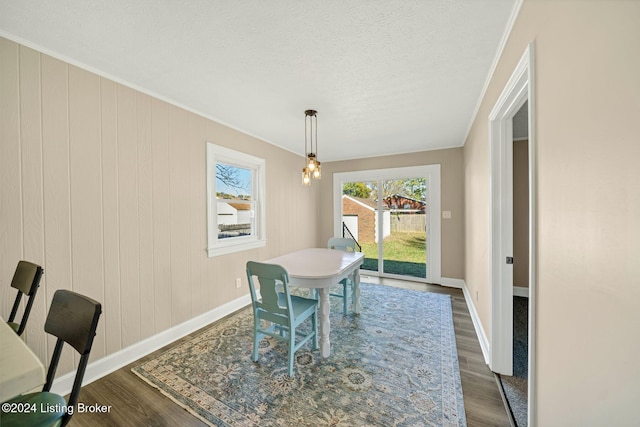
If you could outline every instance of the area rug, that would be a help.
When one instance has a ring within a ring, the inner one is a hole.
[[[258,363],[251,361],[253,316],[249,307],[215,323],[198,335],[133,368],[134,373],[210,425],[221,426],[462,426],[466,424],[450,298],[450,296],[361,283],[361,314],[343,315],[338,298],[332,298],[331,317],[331,356],[325,359],[308,344],[296,352],[294,378],[287,377],[287,348],[285,344],[273,339],[262,339]]]

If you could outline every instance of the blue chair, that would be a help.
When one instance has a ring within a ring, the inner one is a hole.
[[[343,299],[343,314],[348,314],[348,300],[350,297],[353,301],[354,284],[352,280],[348,278],[345,278],[338,283],[342,286],[342,294],[334,293],[330,293],[331,296],[338,297]],[[327,248],[332,249],[341,250],[349,252],[355,252],[356,248],[356,242],[352,239],[348,238],[334,237],[328,240]]]
[[[26,426],[33,427],[64,426],[69,422],[73,414],[77,409],[77,403],[96,330],[101,311],[101,304],[88,297],[66,290],[57,290],[54,295],[44,328],[46,332],[57,338],[51,361],[48,370],[45,384],[42,391],[18,396],[7,402],[9,404],[16,404],[35,409],[32,411],[0,412],[0,425],[4,427]],[[63,396],[50,392],[54,380],[57,367],[64,343],[69,344],[80,354],[80,358],[73,386],[67,402]]]
[[[293,378],[293,362],[295,352],[309,340],[313,340],[313,349],[318,349],[317,320],[317,313],[318,301],[290,294],[288,273],[284,268],[278,265],[248,261],[246,267],[247,275],[251,294],[254,317],[254,328],[253,361],[258,362],[259,341],[267,335],[288,343],[288,375]],[[296,328],[309,317],[311,321],[311,331],[305,334]],[[260,287],[260,298],[258,300],[253,276],[257,277]],[[296,344],[296,335],[303,338]]]

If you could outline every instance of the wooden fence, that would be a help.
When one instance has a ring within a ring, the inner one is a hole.
[[[426,214],[401,214],[403,215],[392,214],[390,220],[390,229],[392,233],[397,232],[426,232]]]

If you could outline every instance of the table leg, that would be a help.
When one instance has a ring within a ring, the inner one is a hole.
[[[354,313],[359,314],[361,310],[360,299],[360,279],[359,268],[355,270],[353,279],[354,285],[354,294],[353,299]]]
[[[319,344],[322,357],[329,357],[330,353],[330,302],[329,287],[324,287],[319,289],[319,307],[320,311],[319,324],[319,330],[320,340]]]

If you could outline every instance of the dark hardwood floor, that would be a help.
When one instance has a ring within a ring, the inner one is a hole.
[[[130,371],[132,367],[154,356],[156,352],[141,359],[83,387],[79,401],[89,405],[99,404],[111,407],[108,413],[76,413],[68,424],[72,427],[127,426],[167,426],[198,427],[206,425],[158,391],[141,380]],[[467,424],[469,426],[510,426],[510,422],[504,405],[496,379],[485,363],[481,350],[463,294],[461,290],[433,285],[372,277],[363,277],[363,281],[407,288],[447,294],[452,297],[453,316]]]

